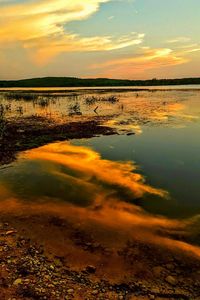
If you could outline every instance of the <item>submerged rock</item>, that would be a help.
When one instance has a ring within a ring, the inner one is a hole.
[[[177,284],[177,279],[174,277],[170,275],[166,277],[165,280],[166,282],[174,286]]]
[[[157,266],[152,269],[153,273],[156,277],[158,277],[165,272],[165,269],[164,268],[160,266]]]
[[[90,265],[86,267],[86,271],[89,273],[91,273],[91,274],[96,272],[96,267],[95,267],[91,265]]]

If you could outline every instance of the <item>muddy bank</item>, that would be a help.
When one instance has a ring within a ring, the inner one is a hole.
[[[200,276],[199,271],[200,261],[195,258],[185,254],[171,251],[151,244],[145,244],[140,241],[129,240],[119,243],[117,235],[115,248],[93,235],[92,231],[55,215],[37,214],[33,215],[13,216],[2,215],[1,220],[0,255],[1,283],[0,292],[2,296],[1,300],[14,299],[74,299],[79,300],[88,299],[155,299],[159,300],[164,299],[200,299]]]
[[[38,147],[54,141],[60,141],[72,139],[90,138],[95,136],[102,135],[109,135],[117,133],[115,130],[111,128],[106,126],[102,126],[100,121],[98,120],[81,121],[58,124],[54,123],[54,122],[42,117],[33,116],[33,117],[22,118],[14,120],[6,120],[5,128],[0,138],[0,164],[10,163],[15,159],[18,152]]]

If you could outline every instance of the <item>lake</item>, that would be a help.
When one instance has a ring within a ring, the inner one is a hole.
[[[41,116],[54,122],[77,122],[84,120],[98,120],[102,125],[113,128],[117,134],[96,136],[92,138],[51,143],[38,148],[19,153],[16,161],[8,165],[4,165],[0,168],[1,208],[2,212],[23,215],[38,211],[55,213],[76,223],[92,227],[95,223],[97,235],[105,242],[113,231],[117,230],[128,237],[134,232],[140,231],[140,239],[149,240],[166,245],[173,242],[173,247],[200,256],[198,245],[200,241],[198,231],[199,225],[200,203],[199,199],[200,191],[200,89],[183,89],[135,91],[128,90],[88,90],[60,91],[39,90],[35,93],[11,91],[1,92],[0,97],[6,116],[9,120],[24,118],[32,116]],[[168,242],[162,236],[168,236]],[[178,240],[183,240],[181,245]]]

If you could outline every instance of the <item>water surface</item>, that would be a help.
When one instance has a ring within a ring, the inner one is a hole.
[[[115,92],[118,101],[106,103],[105,99],[98,100],[98,97],[109,97],[114,94],[110,92],[83,91],[76,93],[46,95],[40,95],[33,99],[12,99],[1,93],[1,104],[11,106],[6,112],[8,118],[21,118],[25,116],[40,115],[58,122],[97,119],[105,125],[115,128],[119,134],[111,136],[103,136],[86,139],[54,143],[19,154],[18,160],[11,165],[1,167],[0,174],[1,201],[7,203],[7,208],[16,209],[20,205],[22,212],[27,206],[35,208],[39,205],[44,205],[43,210],[55,205],[65,211],[68,217],[74,215],[86,220],[90,217],[105,226],[112,226],[129,229],[135,226],[145,229],[145,236],[154,236],[155,241],[160,241],[156,232],[162,228],[165,232],[174,231],[189,232],[192,237],[190,243],[184,246],[174,242],[177,247],[184,249],[200,242],[197,234],[199,221],[200,205],[199,197],[200,193],[200,142],[199,138],[200,128],[200,91],[188,90],[173,90],[165,91]],[[97,101],[90,103],[85,100],[89,97],[96,97]],[[40,105],[43,99],[49,99],[45,105]],[[20,115],[17,109],[20,105],[22,108]],[[198,253],[198,249],[191,248],[193,252]],[[74,106],[79,108],[73,111]]]

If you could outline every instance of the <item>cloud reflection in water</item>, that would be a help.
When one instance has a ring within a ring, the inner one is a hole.
[[[186,233],[189,221],[172,220],[159,216],[155,216],[146,212],[140,207],[134,204],[134,200],[147,194],[151,194],[155,197],[160,197],[159,201],[168,196],[167,192],[157,189],[146,184],[143,177],[136,172],[138,168],[131,162],[115,162],[104,159],[96,152],[86,147],[74,146],[66,142],[52,144],[36,149],[31,150],[22,155],[18,162],[13,168],[18,169],[15,174],[15,181],[21,181],[24,194],[22,198],[14,182],[9,182],[10,176],[4,176],[4,179],[0,178],[0,186],[4,195],[0,204],[0,209],[2,212],[29,213],[43,212],[55,214],[73,220],[73,222],[83,222],[99,228],[104,228],[109,231],[113,231],[119,235],[127,236],[127,239],[132,238],[173,249],[190,252],[200,257],[200,252],[199,247],[191,245],[183,241],[178,241],[172,238],[178,233]],[[38,168],[36,173],[30,171],[30,165],[39,165],[39,171],[41,180],[38,181],[38,195],[34,194],[33,201],[23,201],[32,193],[35,185],[31,186],[30,182],[36,180],[38,173]],[[51,177],[57,184],[51,185]],[[44,190],[44,178],[46,178],[46,186]],[[66,200],[64,201],[54,201],[56,200]],[[76,202],[76,198],[80,198]]]

